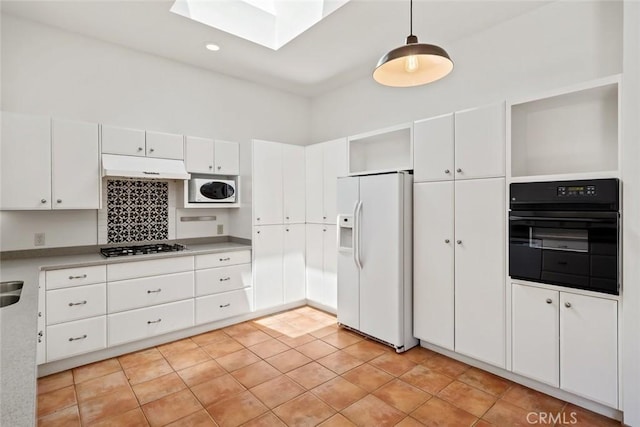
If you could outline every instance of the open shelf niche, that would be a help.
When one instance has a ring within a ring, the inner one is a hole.
[[[354,136],[348,138],[349,174],[355,175],[396,171],[413,169],[412,130],[412,122]]]
[[[619,76],[613,76],[542,97],[508,104],[510,112],[511,134],[511,176],[515,178],[528,176],[605,174],[616,176],[619,166]]]

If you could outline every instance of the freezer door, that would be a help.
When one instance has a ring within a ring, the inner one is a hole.
[[[360,272],[357,263],[357,227],[355,215],[359,202],[359,177],[338,178],[337,187],[337,202],[338,218],[349,219],[343,226],[337,224],[338,241],[339,249],[337,255],[338,268],[337,279],[337,293],[338,299],[337,304],[338,322],[358,330],[360,326],[359,276]]]
[[[395,345],[401,346],[405,343],[402,335],[404,310],[403,285],[403,219],[403,174],[386,174],[360,177],[360,196],[361,206],[355,222],[359,225],[359,236],[360,260],[362,267],[360,274],[360,331]]]

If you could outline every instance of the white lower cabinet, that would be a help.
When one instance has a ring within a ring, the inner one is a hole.
[[[617,301],[608,299],[570,293],[517,284],[512,284],[512,368],[514,372],[557,387],[614,408],[618,408],[618,332]]]
[[[337,307],[337,245],[336,226],[323,224],[306,224],[306,278],[307,298],[308,300],[335,310]]]
[[[284,303],[287,303],[305,300],[305,224],[292,224],[284,226],[283,255],[283,272],[284,294]]]
[[[220,293],[208,296],[195,298],[195,324],[201,324],[211,322],[250,312],[252,307],[253,295],[252,289],[248,288],[229,292]]]
[[[102,315],[106,315],[106,283],[100,283],[102,284],[90,285],[47,291],[46,296],[46,302],[47,324],[51,325],[64,322]]]
[[[47,361],[52,361],[76,355],[106,348],[106,316],[99,316],[92,318],[64,323],[47,327]]]
[[[194,325],[194,299],[181,301],[113,314],[108,314],[108,344],[111,346],[142,339],[190,327]]]
[[[172,274],[119,281],[113,282],[109,282],[107,288],[109,312],[112,313],[185,299],[194,297],[194,271]]]
[[[283,272],[284,226],[280,225],[271,225],[269,226],[258,226],[254,227],[253,239],[254,269],[253,273],[254,277],[254,286],[255,308],[257,310],[283,305],[284,299]]]
[[[233,266],[196,270],[195,274],[196,292],[196,296],[201,296],[250,287],[252,283],[251,272],[251,264],[243,264]]]
[[[418,338],[488,363],[504,368],[506,363],[504,273],[505,269],[505,179],[498,178],[443,182],[419,183],[414,184],[414,334]]]

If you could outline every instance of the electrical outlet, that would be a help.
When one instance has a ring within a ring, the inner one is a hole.
[[[35,233],[34,236],[34,246],[44,246],[45,244],[45,233]]]
[[[222,224],[218,224],[217,227],[217,234],[220,235],[224,234],[224,225]]]

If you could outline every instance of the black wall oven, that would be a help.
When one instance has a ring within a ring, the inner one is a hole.
[[[618,295],[620,270],[619,253],[620,244],[619,181],[615,179],[521,183],[511,183],[510,188],[509,240],[509,273],[512,278],[595,291]]]

